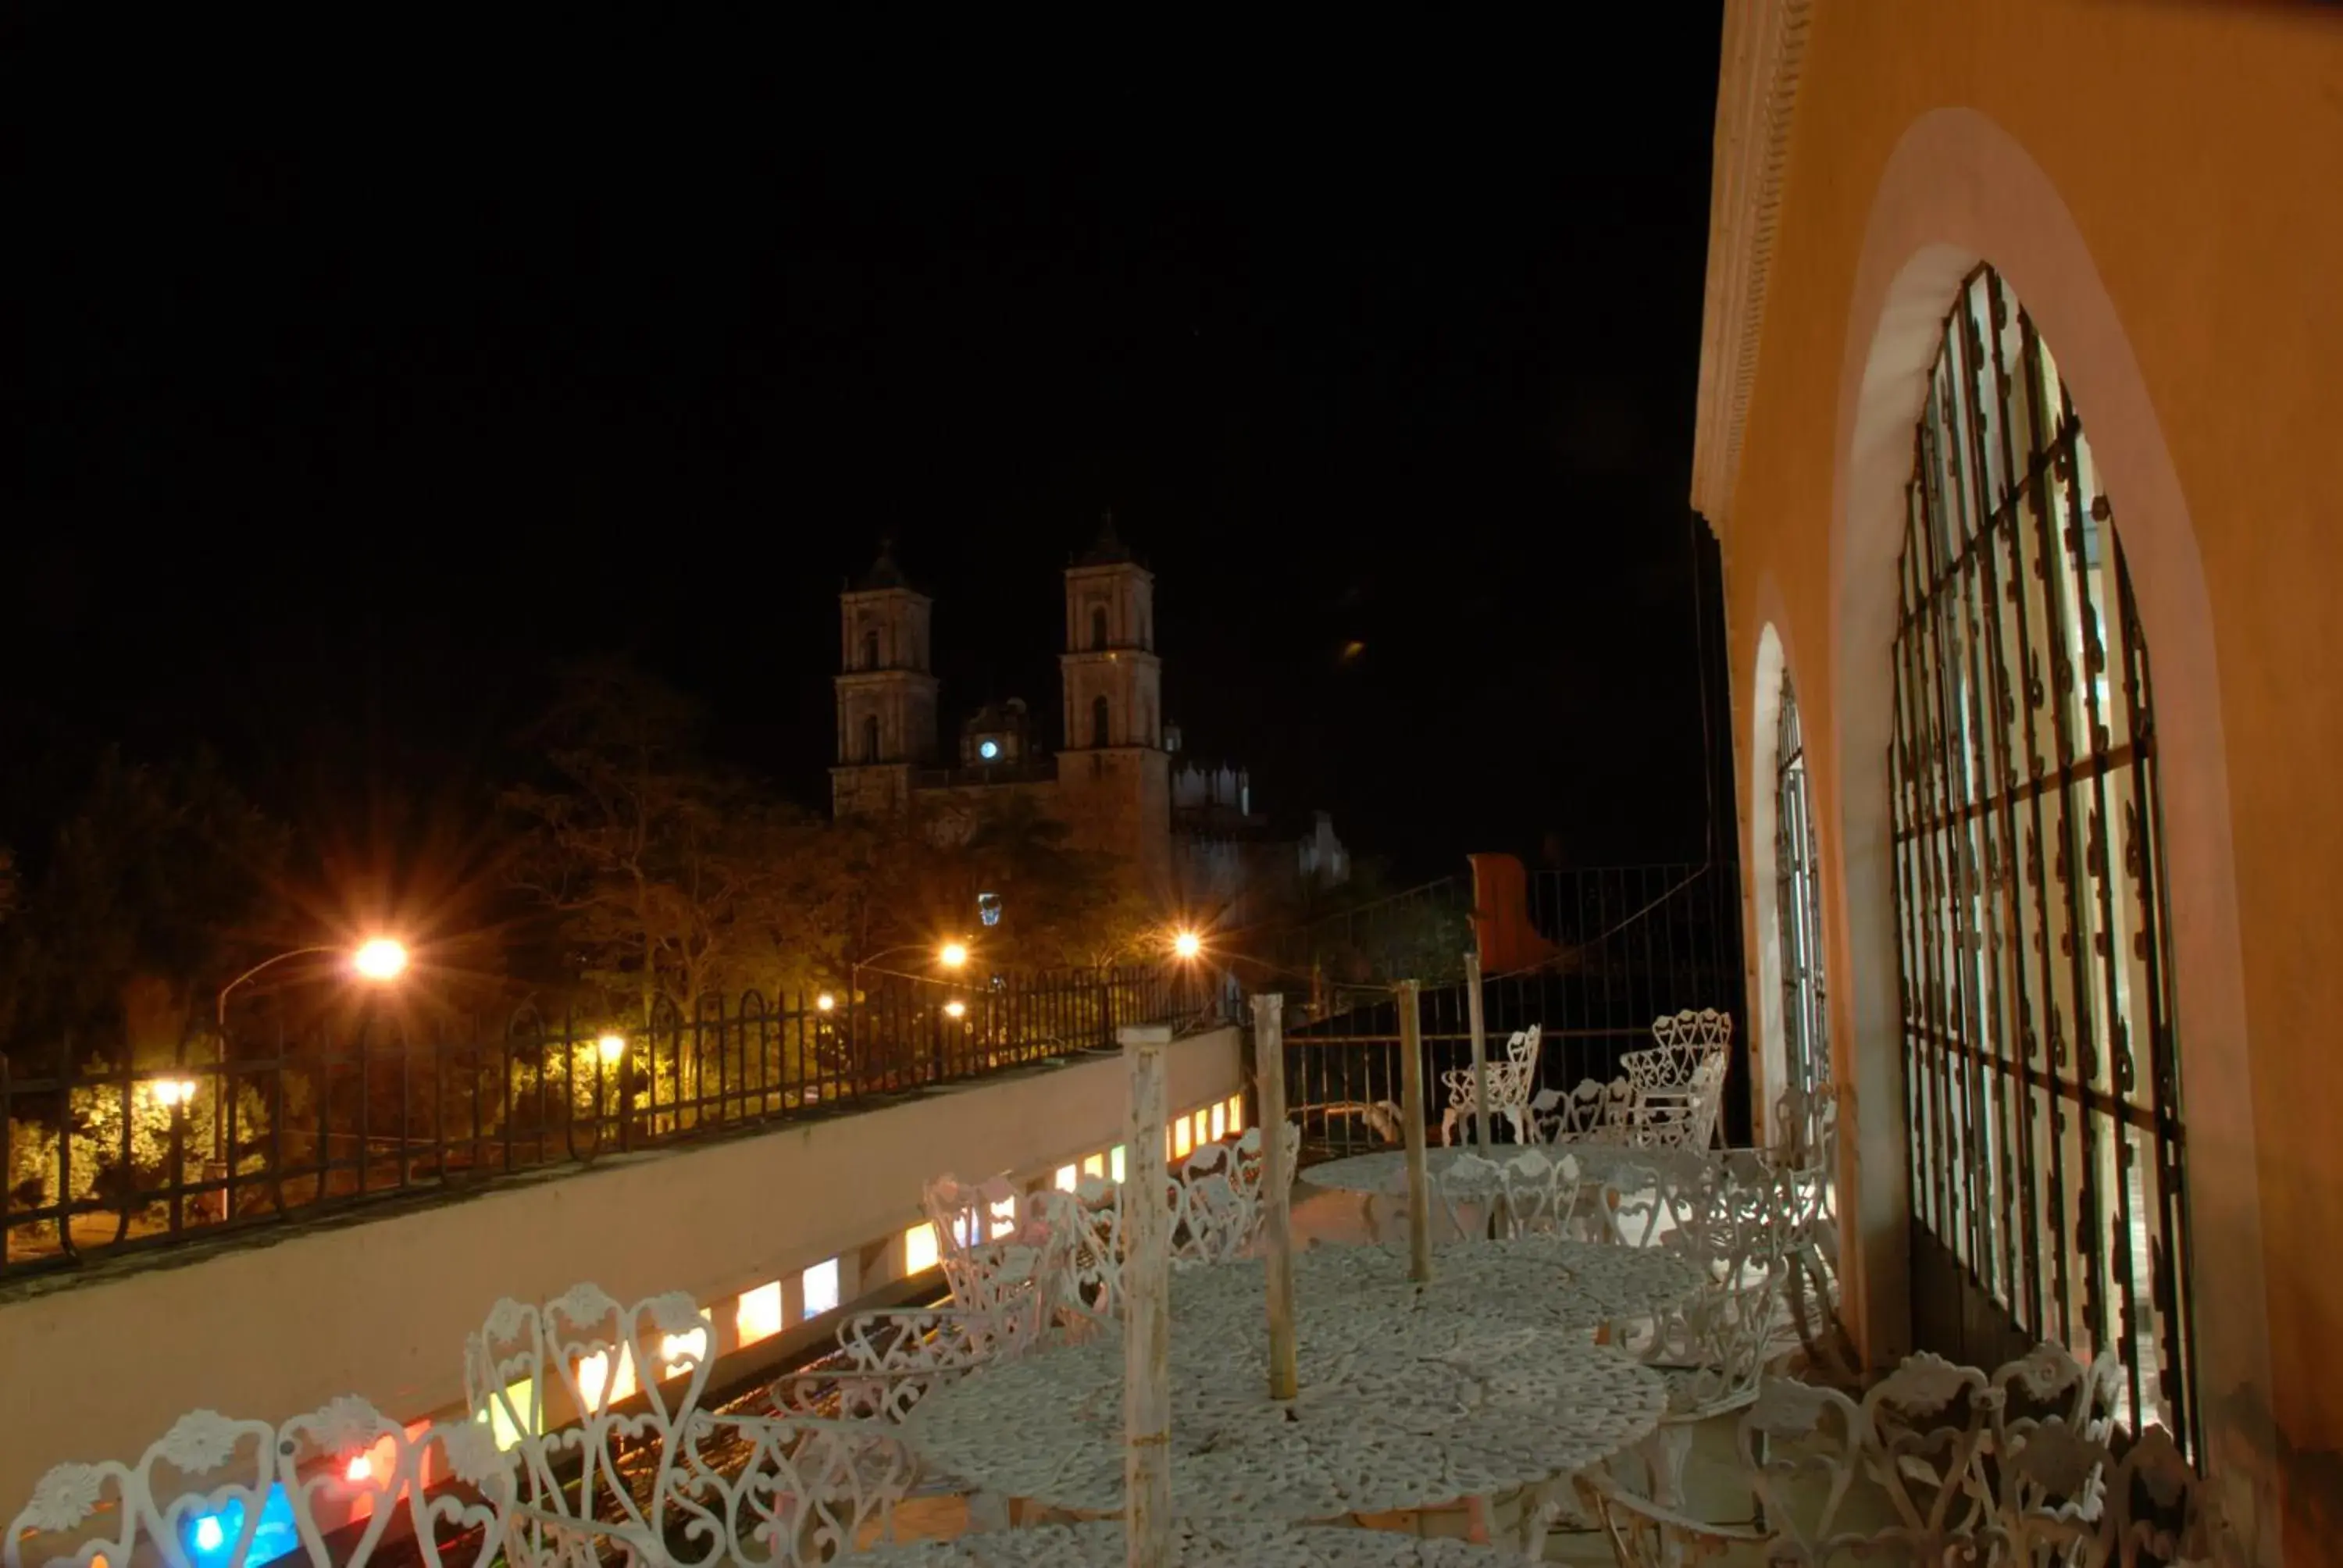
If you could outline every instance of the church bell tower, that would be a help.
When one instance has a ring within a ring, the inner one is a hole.
[[[835,677],[838,746],[833,773],[833,814],[838,818],[900,811],[909,805],[915,769],[932,764],[937,750],[937,681],[930,667],[930,599],[912,587],[895,563],[889,540],[860,583],[841,593],[841,673]]]
[[[1162,745],[1160,659],[1153,649],[1152,574],[1137,562],[1118,536],[1110,512],[1094,544],[1065,570],[1066,650],[1061,655],[1064,738],[1058,768],[1060,805],[1075,847],[1124,855],[1150,891],[1168,889],[1171,870],[1169,757]]]

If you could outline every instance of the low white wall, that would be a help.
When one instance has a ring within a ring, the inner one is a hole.
[[[281,1421],[343,1392],[360,1392],[397,1419],[413,1420],[462,1402],[461,1345],[499,1296],[542,1300],[588,1279],[627,1302],[663,1290],[687,1290],[714,1312],[719,1352],[731,1345],[731,1297],[779,1277],[796,1322],[798,1271],[837,1256],[847,1302],[900,1275],[900,1251],[884,1245],[919,1220],[922,1182],[935,1174],[1042,1173],[1123,1141],[1127,1087],[1120,1059],[1102,1055],[955,1086],[882,1109],[781,1127],[711,1144],[613,1157],[588,1169],[541,1174],[395,1214],[351,1217],[122,1265],[63,1288],[18,1287],[0,1310],[0,1520],[14,1513],[45,1470],[62,1460],[133,1459],[182,1412],[206,1406],[234,1415]],[[1240,1033],[1225,1029],[1182,1040],[1170,1050],[1171,1105],[1175,1111],[1222,1101],[1242,1090]]]

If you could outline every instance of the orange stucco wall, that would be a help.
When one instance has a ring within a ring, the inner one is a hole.
[[[2185,920],[2234,909],[2233,974],[2178,972],[2195,1216],[2253,1236],[2258,1266],[2204,1276],[2219,1245],[2200,1251],[2197,1293],[2229,1315],[2207,1398],[2266,1410],[2266,1476],[2281,1488],[2289,1561],[2343,1548],[2343,1058],[2332,1038],[2343,1006],[2343,825],[2333,782],[2343,761],[2343,16],[2316,8],[2079,0],[1815,0],[1806,37],[1755,385],[1728,504],[1710,503],[1725,543],[1744,842],[1752,846],[1753,775],[1765,700],[1755,689],[1765,628],[1773,626],[1798,691],[1823,844],[1830,955],[1840,966],[1876,961],[1881,948],[1848,925],[1867,897],[1835,841],[1856,793],[1881,789],[1875,733],[1839,709],[1848,668],[1887,666],[1887,646],[1848,647],[1848,597],[1893,594],[1892,581],[1849,578],[1844,508],[1869,495],[1851,480],[1847,429],[1878,314],[1864,278],[1901,260],[1882,255],[1880,206],[1909,134],[1934,112],[1961,109],[1996,128],[2037,167],[2080,244],[2046,292],[2103,295],[2132,361],[2095,343],[2097,382],[2145,394],[2090,404],[2079,372],[2068,376],[2096,450],[2112,414],[2147,413],[2169,462],[2162,481],[2109,473],[2110,498],[2144,602],[2164,721],[2166,680],[2203,682],[2197,734],[2218,739],[2202,770],[2227,810],[2167,824],[2224,871],[2174,889]],[[1940,239],[2003,267],[1994,222],[1947,219]],[[2127,529],[2135,505],[2179,526],[2143,559]],[[2195,1136],[2198,1096],[2236,1101],[2215,1146]],[[1838,1049],[1865,1050],[1859,1002],[1836,995]],[[2023,276],[2010,276],[2056,354],[2069,353]],[[1956,188],[1944,202],[1973,216],[1993,204]],[[1861,1114],[1899,1113],[1872,1085]],[[1751,903],[1772,895],[1752,853]]]

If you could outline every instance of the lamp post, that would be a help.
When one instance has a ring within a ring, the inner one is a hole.
[[[232,991],[280,962],[301,957],[329,953],[347,955],[352,972],[371,982],[383,985],[400,978],[409,964],[409,952],[403,943],[388,938],[377,937],[351,949],[335,945],[310,945],[279,952],[243,971],[220,989],[216,999],[216,1060],[214,1163],[225,1161],[224,1108],[229,1091],[226,1069],[227,1005]]]
[[[855,1025],[855,1000],[860,991],[860,976],[866,968],[874,968],[881,960],[899,954],[924,950],[926,943],[916,942],[897,945],[864,958],[850,960],[850,986],[847,1000],[849,1013],[849,1039],[858,1076],[864,1067],[862,1043],[859,1030]],[[947,940],[935,949],[934,961],[940,968],[955,970],[964,968],[970,957],[967,944],[957,940]],[[899,972],[880,970],[879,973],[889,974]],[[913,980],[922,977],[905,976]]]

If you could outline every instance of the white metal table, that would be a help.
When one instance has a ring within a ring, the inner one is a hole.
[[[1679,1251],[1533,1236],[1506,1241],[1462,1241],[1435,1248],[1432,1281],[1419,1285],[1409,1278],[1407,1255],[1379,1246],[1321,1246],[1294,1254],[1296,1294],[1303,1304],[1304,1327],[1322,1309],[1314,1303],[1354,1302],[1397,1322],[1423,1314],[1461,1313],[1489,1322],[1554,1331],[1586,1342],[1604,1325],[1679,1306],[1695,1295],[1704,1282],[1700,1268]],[[1265,1318],[1265,1263],[1256,1258],[1174,1274],[1172,1299],[1175,1333],[1239,1334]]]
[[[1170,1562],[1176,1568],[1503,1568],[1519,1563],[1519,1556],[1453,1538],[1427,1538],[1390,1531],[1354,1528],[1303,1527],[1226,1521],[1174,1523]],[[1126,1544],[1123,1523],[1105,1520],[960,1535],[952,1539],[895,1543],[860,1553],[853,1560],[859,1568],[1094,1568],[1125,1562]]]
[[[1532,1486],[1602,1461],[1654,1431],[1667,1404],[1660,1377],[1619,1351],[1586,1343],[1583,1332],[1526,1327],[1450,1311],[1394,1312],[1388,1297],[1375,1294],[1305,1303],[1298,1318],[1300,1397],[1284,1402],[1267,1398],[1266,1318],[1182,1322],[1175,1308],[1170,1358],[1172,1512],[1175,1518],[1303,1522],[1421,1506]],[[906,1425],[906,1435],[934,1466],[983,1491],[1092,1515],[1119,1513],[1124,1504],[1124,1354],[1121,1333],[1113,1332],[982,1372],[927,1395]]]

